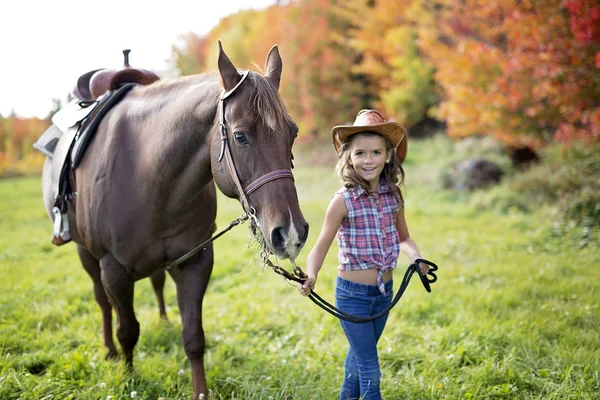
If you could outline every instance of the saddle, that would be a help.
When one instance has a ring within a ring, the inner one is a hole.
[[[72,240],[69,230],[67,211],[69,203],[75,198],[76,194],[72,173],[80,164],[87,148],[97,129],[102,119],[114,105],[118,103],[135,85],[147,85],[159,80],[158,76],[151,71],[133,68],[129,64],[129,50],[124,50],[124,66],[121,70],[107,69],[100,69],[87,72],[80,77],[73,92],[77,98],[69,103],[53,116],[52,124],[32,146],[52,160],[52,191],[54,198],[52,209],[54,224],[52,244],[60,246]]]
[[[78,78],[73,94],[80,100],[85,101],[92,101],[96,100],[105,93],[115,90],[125,83],[137,83],[141,85],[148,85],[160,79],[154,72],[145,69],[137,68],[132,68],[129,63],[129,54],[131,50],[127,49],[123,50],[124,60],[124,66],[120,69],[98,69],[87,72]]]

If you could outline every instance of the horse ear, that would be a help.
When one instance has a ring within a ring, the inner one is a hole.
[[[265,65],[265,76],[277,90],[279,89],[280,81],[282,70],[282,62],[279,51],[277,45],[274,45],[271,49],[267,57]]]
[[[218,43],[219,47],[218,66],[219,71],[221,76],[224,89],[228,91],[235,87],[240,80],[242,76],[238,73],[236,68],[233,64],[229,58],[225,53],[222,47],[221,41],[219,39]]]

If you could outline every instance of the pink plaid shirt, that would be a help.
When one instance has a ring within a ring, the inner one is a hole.
[[[384,295],[383,271],[391,270],[395,268],[400,249],[399,237],[395,223],[397,214],[402,206],[388,189],[387,185],[381,179],[379,192],[370,194],[361,187],[355,188],[343,188],[336,192],[342,194],[349,216],[343,220],[337,234],[339,249],[339,270],[357,270],[378,269],[377,285]]]

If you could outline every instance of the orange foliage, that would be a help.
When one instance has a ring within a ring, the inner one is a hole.
[[[272,6],[262,11],[243,11],[225,18],[204,38],[190,36],[185,48],[173,50],[178,55],[177,65],[185,74],[205,72],[216,69],[217,40],[221,40],[233,62],[243,68],[260,70],[265,56],[273,44],[278,44],[284,63],[281,94],[300,127],[301,135],[328,137],[330,126],[352,119],[361,103],[361,97],[364,90],[364,82],[353,75],[352,69],[358,55],[343,42],[347,27],[345,21],[337,16],[331,0],[307,0],[280,6]],[[189,71],[182,67],[191,58],[198,66],[196,71]]]
[[[487,133],[508,142],[534,145],[556,140],[567,142],[576,138],[600,141],[600,7],[596,0],[509,0],[498,2],[483,0],[346,0],[300,0],[272,6],[263,11],[245,11],[225,18],[205,38],[194,37],[181,52],[181,64],[196,64],[200,70],[186,73],[202,72],[216,68],[216,40],[221,39],[237,65],[253,69],[252,60],[262,60],[266,51],[275,43],[279,44],[285,62],[281,93],[301,128],[301,134],[328,138],[331,125],[351,121],[358,108],[377,107],[409,126],[417,122],[429,113],[447,122],[449,135],[456,137]]]
[[[287,70],[285,77],[286,84],[282,89],[283,96],[287,101],[293,116],[298,119],[301,130],[315,137],[328,138],[331,126],[352,120],[360,101],[360,97],[364,90],[364,82],[352,71],[358,54],[344,43],[345,32],[349,29],[348,23],[337,15],[338,10],[331,0],[312,0],[297,3],[290,7],[288,15],[288,23],[290,28],[286,33],[285,41]]]
[[[0,117],[0,177],[5,176],[32,174],[40,174],[45,156],[35,150],[32,146],[42,133],[48,128],[50,124],[49,120],[34,118],[22,118],[12,115],[6,118]]]
[[[417,42],[417,27],[427,23],[432,14],[425,8],[420,0],[382,0],[374,2],[362,0],[350,0],[345,3],[345,15],[352,24],[349,34],[350,44],[360,56],[360,62],[354,67],[355,73],[366,75],[368,84],[368,97],[365,106],[377,108],[406,126],[410,126],[422,120],[430,107],[438,101],[434,88],[432,61],[423,58]]]
[[[439,116],[448,121],[448,133],[453,136],[463,136],[480,133],[491,134],[508,141],[548,140],[554,135],[555,140],[567,141],[575,138],[600,139],[596,122],[600,97],[600,84],[595,61],[600,43],[598,35],[587,27],[582,30],[585,34],[575,33],[573,19],[561,0],[548,0],[542,7],[539,2],[510,0],[502,2],[490,2],[483,0],[471,0],[464,2],[446,1],[443,8],[436,11],[437,26],[424,27],[421,31],[422,45],[437,66],[436,80],[443,87],[446,98],[439,108]],[[577,0],[566,3],[570,10],[575,2],[592,10],[592,0]],[[585,42],[581,42],[580,37],[585,37]]]

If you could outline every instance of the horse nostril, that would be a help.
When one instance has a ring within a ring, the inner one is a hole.
[[[302,232],[300,236],[300,241],[298,245],[299,246],[303,246],[306,241],[308,236],[309,230],[309,224],[307,223],[304,224]]]
[[[284,228],[280,227],[279,227],[274,229],[273,230],[271,234],[271,242],[274,248],[277,249],[281,250],[285,248]]]

